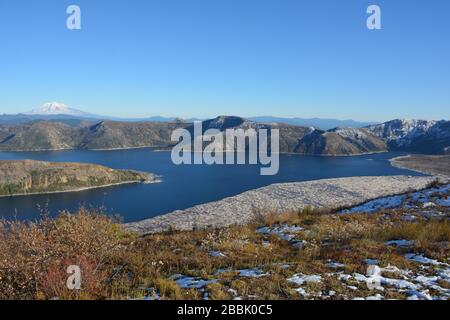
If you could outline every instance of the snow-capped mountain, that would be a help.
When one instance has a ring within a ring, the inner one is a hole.
[[[372,125],[378,124],[378,122],[364,122],[352,120],[327,119],[319,118],[302,118],[296,117],[288,118],[284,117],[266,116],[257,116],[248,118],[248,119],[256,122],[265,123],[282,123],[299,126],[303,126],[314,127],[318,129],[324,130],[328,130],[333,129],[337,127],[346,128],[362,128],[367,126]]]
[[[48,102],[50,103],[46,103],[40,107],[32,110],[24,114],[29,115],[61,115],[78,116],[82,117],[86,116],[89,116],[89,114],[79,110],[72,108],[71,108],[66,105],[62,103],[56,102]]]
[[[419,152],[423,152],[425,151],[442,153],[445,148],[450,146],[450,121],[408,120],[410,119],[396,119],[382,124],[370,126],[366,128],[373,134],[387,141],[391,148],[409,150],[413,150]]]
[[[437,121],[418,120],[402,119],[397,119],[391,121],[376,125],[368,126],[369,130],[374,134],[380,137],[389,141],[397,141],[401,145],[408,144],[408,142],[418,136],[422,135],[426,133],[435,125],[436,125]]]

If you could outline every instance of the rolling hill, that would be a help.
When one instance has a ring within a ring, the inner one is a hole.
[[[351,155],[382,152],[390,150],[400,150],[425,153],[443,153],[450,145],[450,121],[419,121],[395,120],[378,125],[374,125],[363,128],[336,128],[328,130],[322,130],[312,127],[298,126],[280,123],[260,123],[239,117],[221,116],[216,118],[203,121],[203,130],[216,129],[223,132],[227,129],[245,129],[252,128],[256,130],[276,128],[280,130],[280,152],[319,155]],[[193,123],[180,121],[172,122],[151,122],[83,121],[75,122],[38,120],[22,124],[0,124],[0,151],[25,151],[75,149],[118,149],[148,147],[169,147],[176,144],[170,140],[171,134],[176,128],[184,128],[193,131]]]

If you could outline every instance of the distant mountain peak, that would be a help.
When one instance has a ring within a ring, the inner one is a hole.
[[[203,121],[203,123],[207,128],[214,129],[218,129],[222,130],[222,129],[234,127],[239,126],[245,123],[246,121],[245,119],[240,117],[234,116],[226,116],[222,115],[210,120]]]
[[[333,129],[337,127],[346,128],[360,128],[376,124],[378,123],[373,122],[362,122],[351,120],[326,119],[316,118],[306,119],[308,118],[285,118],[269,116],[260,116],[256,117],[250,117],[249,120],[265,123],[282,123],[299,126],[314,127],[323,130],[328,130]]]
[[[88,115],[85,112],[75,109],[69,107],[65,104],[57,102],[48,102],[37,108],[30,111],[25,114],[30,115],[62,115],[81,116]]]

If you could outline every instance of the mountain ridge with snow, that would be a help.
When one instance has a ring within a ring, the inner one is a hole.
[[[389,145],[392,148],[403,150],[412,150],[416,151],[431,150],[435,153],[443,153],[450,145],[450,121],[442,120],[439,121],[433,120],[395,119],[381,124],[369,126],[367,127],[368,131],[376,136],[385,140]]]

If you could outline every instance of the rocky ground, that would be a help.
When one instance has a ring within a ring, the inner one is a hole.
[[[413,190],[423,189],[436,178],[430,177],[387,176],[383,177],[357,177],[321,180],[295,183],[276,184],[243,193],[239,195],[214,202],[196,206],[189,209],[176,211],[165,215],[134,223],[126,224],[127,229],[143,234],[155,233],[170,230],[193,230],[197,229],[225,227],[235,224],[247,223],[259,216],[271,212],[284,212],[288,210],[297,210],[307,207],[334,209],[356,205],[372,199],[394,194],[401,194]]]

